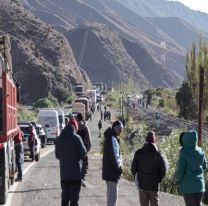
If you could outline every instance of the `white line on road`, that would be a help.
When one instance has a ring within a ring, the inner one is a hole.
[[[14,182],[14,184],[10,187],[7,200],[6,204],[2,205],[3,206],[11,206],[12,201],[14,193],[16,190],[19,183],[20,182]],[[23,176],[26,175],[26,174],[33,165],[37,163],[35,162],[34,162],[30,164],[24,169],[23,174]],[[51,149],[44,153],[40,156],[42,158],[50,153],[54,151],[54,148]],[[22,185],[22,182],[21,183]]]

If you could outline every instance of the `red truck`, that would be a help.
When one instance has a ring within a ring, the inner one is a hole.
[[[9,186],[13,184],[15,171],[16,169],[15,162],[14,143],[13,139],[17,132],[17,100],[19,96],[17,86],[19,85],[15,83],[12,77],[12,64],[10,52],[10,41],[9,36],[5,35],[0,37],[0,204],[4,204],[6,202]]]

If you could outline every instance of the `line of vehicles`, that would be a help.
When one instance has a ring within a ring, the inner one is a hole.
[[[6,203],[9,187],[13,184],[16,171],[15,158],[14,143],[13,139],[18,133],[18,126],[24,132],[24,139],[23,141],[25,154],[27,155],[29,151],[28,143],[29,131],[29,127],[33,125],[36,141],[37,143],[35,147],[35,160],[39,162],[41,148],[46,146],[47,142],[51,141],[54,142],[61,132],[61,131],[65,126],[65,121],[66,117],[69,117],[69,111],[66,115],[63,110],[59,108],[45,108],[39,110],[37,117],[37,122],[25,121],[17,122],[17,104],[19,100],[19,84],[12,78],[12,64],[10,50],[11,49],[9,36],[5,35],[0,36],[0,205]],[[77,94],[77,98],[72,105],[71,115],[76,116],[77,113],[82,113],[86,120],[92,117],[92,115],[95,111],[98,103],[103,101],[103,97],[104,85],[100,82],[96,87],[91,90],[83,91],[82,85],[78,85],[75,89],[75,93]]]

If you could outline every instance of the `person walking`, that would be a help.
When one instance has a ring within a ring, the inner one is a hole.
[[[104,144],[103,154],[102,165],[102,179],[106,181],[107,187],[107,206],[115,206],[117,205],[118,191],[118,181],[122,173],[122,164],[123,166],[119,143],[119,137],[122,131],[123,126],[121,122],[117,120],[112,124],[112,128],[109,127],[104,133],[104,139],[105,137]]]
[[[179,185],[179,189],[180,191],[183,195],[186,206],[200,206],[202,201],[203,194],[205,191],[205,187],[204,172],[207,168],[207,163],[204,152],[198,145],[198,136],[196,131],[194,130],[190,130],[186,132],[185,132],[180,135],[179,141],[182,147],[180,151],[179,160],[178,159],[177,178],[177,184]]]
[[[78,125],[78,129],[77,134],[81,137],[84,144],[86,148],[88,154],[89,150],[90,152],[91,146],[91,135],[90,131],[88,127],[84,121],[83,119],[83,115],[80,113],[78,113],[77,116]],[[88,165],[88,156],[86,155],[83,160],[82,175],[83,175],[82,178],[82,186],[86,187],[85,179],[86,173],[87,175]]]
[[[101,135],[102,123],[101,119],[100,121],[99,119],[98,125],[99,133],[99,137]]]
[[[22,180],[23,173],[22,172],[22,165],[24,161],[24,156],[23,145],[23,141],[24,135],[22,131],[20,129],[18,125],[18,133],[16,134],[14,138],[15,150],[15,160],[17,168],[17,178],[14,180],[17,182],[21,182]]]
[[[60,176],[61,180],[62,196],[61,205],[64,206],[68,206],[70,201],[70,206],[78,206],[79,196],[80,191],[81,187],[82,171],[82,160],[86,154],[87,152],[82,140],[80,136],[76,134],[76,133],[78,129],[78,123],[73,119],[71,119],[69,123],[64,129],[61,133],[60,137],[57,140],[55,146],[55,150],[56,158],[59,159],[60,167]]]
[[[152,131],[147,133],[146,140],[142,148],[138,149],[135,154],[132,163],[131,167],[131,171],[134,177],[135,177],[135,181],[137,184],[138,192],[139,190],[140,204],[142,206],[158,206],[159,204],[159,187],[162,180],[165,176],[167,172],[168,168],[168,162],[164,154],[160,151],[158,149],[156,145],[156,140],[155,133]]]
[[[103,117],[103,112],[101,108],[100,113],[100,118],[102,121]]]

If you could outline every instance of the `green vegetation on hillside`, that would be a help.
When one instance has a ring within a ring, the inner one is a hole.
[[[167,113],[171,115],[177,115],[177,111],[178,112],[175,98],[176,92],[175,90],[167,88],[152,88],[154,89],[149,89],[144,91],[144,97],[147,101],[148,104],[156,108],[160,109],[160,111]]]

